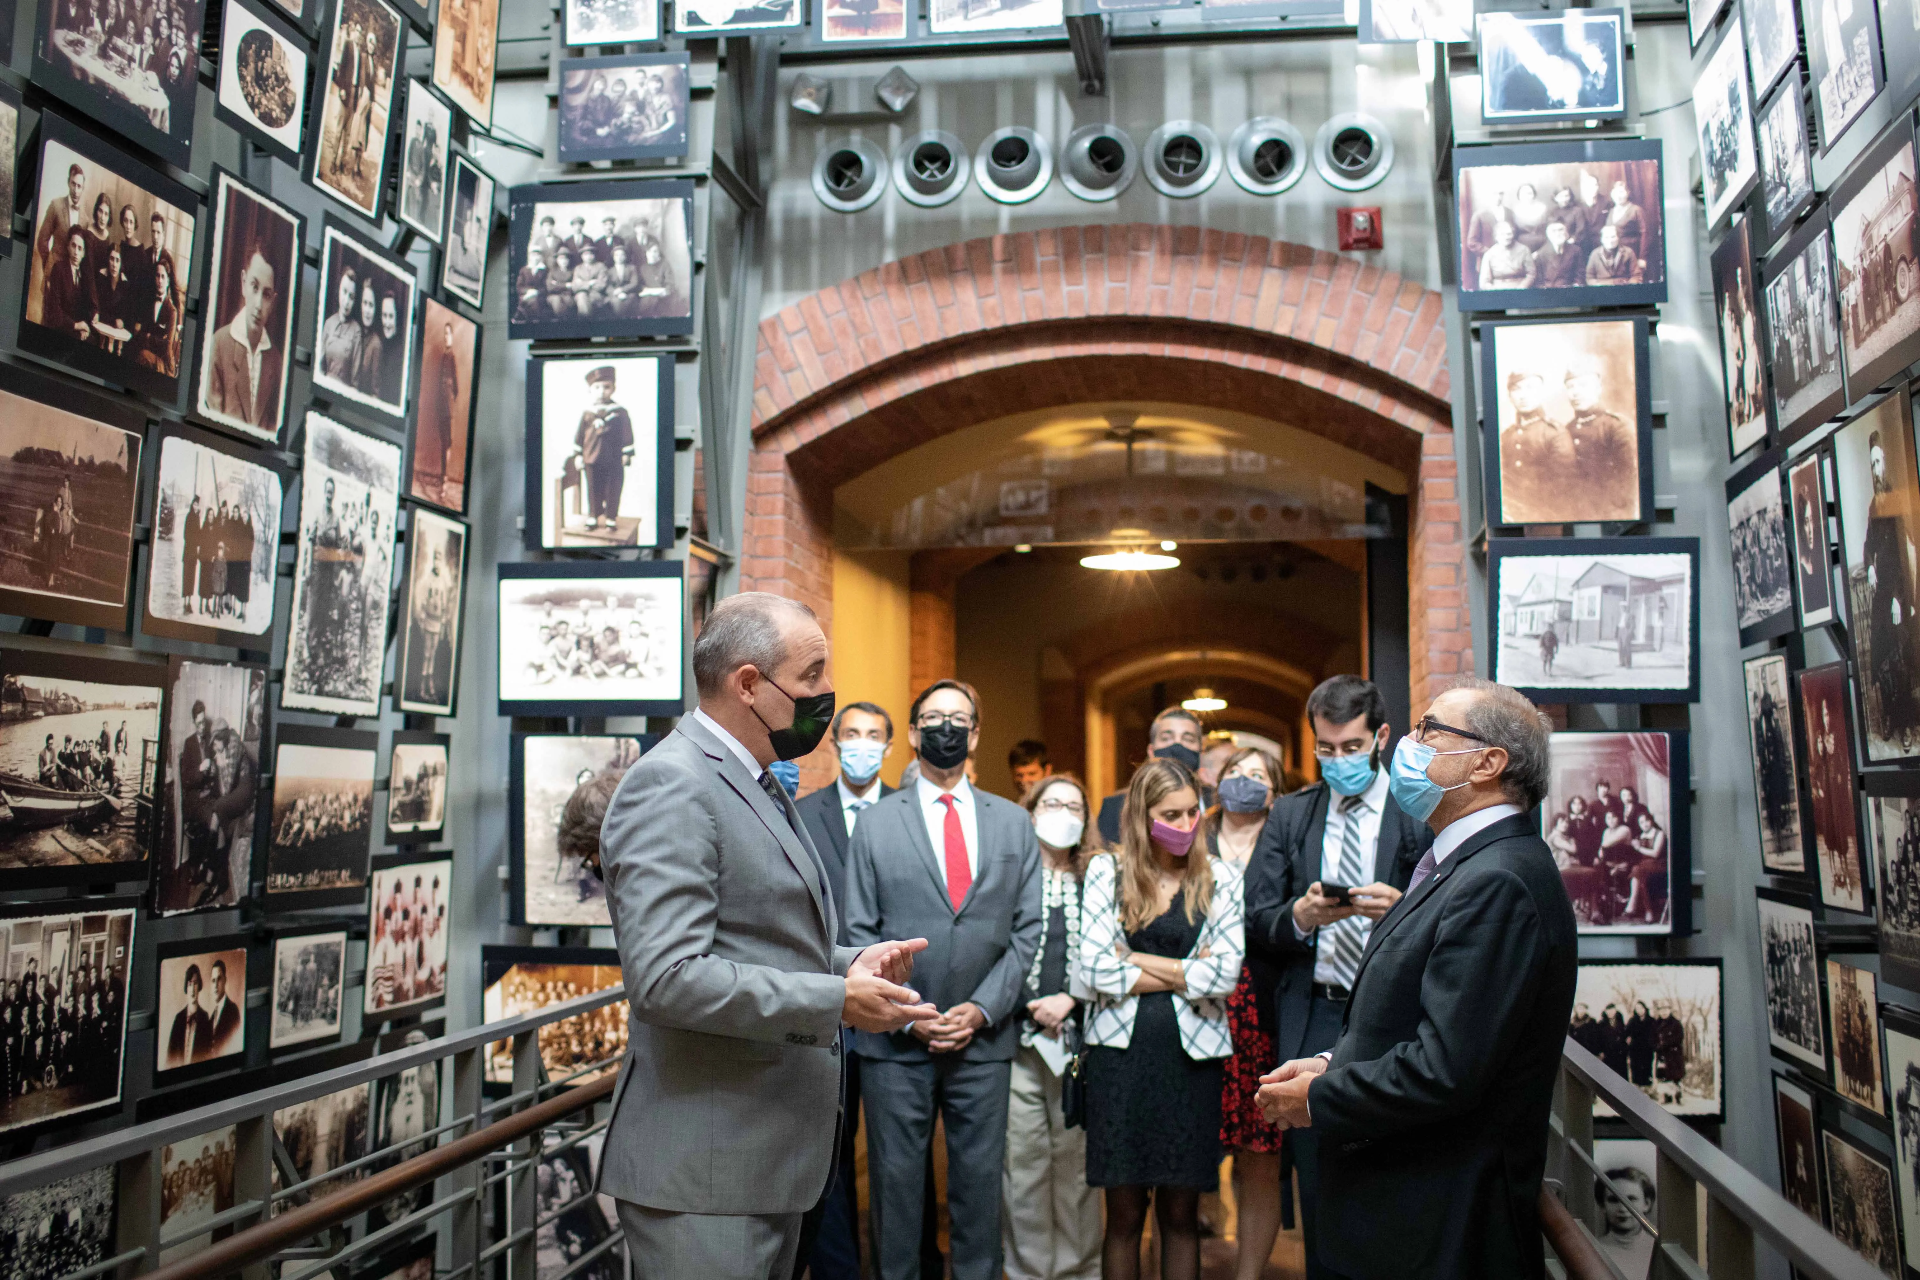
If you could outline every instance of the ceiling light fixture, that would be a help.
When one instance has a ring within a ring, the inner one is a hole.
[[[1139,571],[1150,571],[1175,568],[1182,563],[1176,556],[1136,548],[1115,550],[1082,557],[1079,562],[1082,567],[1099,570],[1122,572]]]
[[[1196,713],[1220,711],[1229,706],[1226,700],[1215,695],[1214,691],[1206,687],[1195,688],[1192,696],[1182,701],[1182,708]]]

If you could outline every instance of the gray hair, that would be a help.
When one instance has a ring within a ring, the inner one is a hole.
[[[1449,691],[1464,690],[1478,695],[1463,713],[1464,727],[1488,745],[1504,749],[1509,760],[1499,782],[1510,800],[1524,810],[1534,809],[1548,792],[1550,721],[1523,695],[1511,687],[1478,677],[1464,677],[1451,685]]]
[[[817,616],[807,605],[769,592],[742,592],[719,601],[708,614],[693,647],[692,662],[697,691],[701,697],[718,694],[731,672],[750,664],[764,675],[772,676],[787,656],[782,630],[782,615],[796,613],[815,620]]]

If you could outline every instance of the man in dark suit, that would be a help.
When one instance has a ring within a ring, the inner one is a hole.
[[[211,1025],[206,1011],[200,1007],[203,980],[198,964],[189,964],[183,979],[183,988],[188,1002],[176,1015],[171,1024],[165,1062],[166,1068],[174,1068],[205,1060],[211,1052]]]
[[[241,1011],[226,991],[227,973],[224,961],[215,959],[210,966],[213,997],[213,1003],[208,1013],[209,1033],[206,1057],[214,1057],[235,1051],[240,1047],[231,1043],[233,1036],[240,1030],[242,1023]]]
[[[1340,1039],[1330,1054],[1290,1061],[1264,1077],[1257,1099],[1268,1119],[1284,1127],[1317,1130],[1320,1142],[1319,1256],[1328,1273],[1352,1280],[1542,1278],[1545,1272],[1538,1211],[1551,1101],[1573,1003],[1577,962],[1575,917],[1533,811],[1547,788],[1549,725],[1517,690],[1470,678],[1436,699],[1395,751],[1390,784],[1396,804],[1436,833],[1399,902],[1375,925],[1355,978]]]
[[[207,377],[206,399],[210,409],[231,419],[271,432],[277,430],[280,405],[281,362],[266,325],[278,297],[274,269],[259,250],[252,251],[243,276],[239,311],[215,333],[212,362]]]
[[[979,739],[979,704],[970,685],[941,679],[919,694],[909,716],[909,738],[921,766],[916,784],[876,802],[857,822],[848,852],[846,913],[852,946],[880,932],[911,926],[929,943],[914,965],[915,986],[941,1015],[913,1030],[857,1035],[873,1191],[872,1235],[880,1280],[920,1280],[926,1166],[937,1112],[946,1132],[953,1280],[997,1280],[1001,1275],[1000,1199],[1012,1059],[1018,1048],[1023,984],[1040,940],[1040,849],[1027,814],[1020,806],[969,786],[965,767]]]
[[[1199,770],[1204,731],[1197,715],[1176,704],[1163,710],[1150,722],[1148,738],[1149,754],[1154,757],[1176,759],[1193,773]],[[1126,790],[1124,784],[1120,790],[1103,798],[1095,823],[1101,836],[1109,845],[1117,846],[1120,841],[1120,821]],[[1209,806],[1213,803],[1212,787],[1203,786],[1202,804]]]
[[[85,229],[75,226],[66,235],[66,254],[64,259],[56,258],[47,275],[43,289],[41,324],[76,341],[87,341],[91,332],[92,292],[91,278],[87,271],[87,239]]]
[[[1280,1062],[1329,1051],[1337,1040],[1357,967],[1373,925],[1398,901],[1432,836],[1425,826],[1410,819],[1391,798],[1384,755],[1392,737],[1384,699],[1373,683],[1352,675],[1338,675],[1317,686],[1306,704],[1322,781],[1276,800],[1249,863],[1246,880],[1247,962],[1259,997],[1273,1015]],[[1289,1136],[1299,1188],[1307,1277],[1318,1280],[1327,1274],[1316,1255],[1319,1151],[1318,1133],[1300,1128]],[[1324,892],[1329,884],[1352,890],[1348,900]]]

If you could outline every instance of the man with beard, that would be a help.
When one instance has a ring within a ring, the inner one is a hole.
[[[1573,455],[1565,432],[1548,419],[1544,411],[1544,378],[1536,371],[1510,373],[1507,379],[1508,399],[1514,409],[1514,420],[1500,432],[1501,474],[1500,523],[1525,523],[1544,516],[1556,498],[1565,499],[1558,487],[1565,482],[1567,469]]]
[[[1915,596],[1911,567],[1917,554],[1908,495],[1902,492],[1889,474],[1888,461],[1880,433],[1875,430],[1869,438],[1869,461],[1873,487],[1863,551],[1870,602],[1866,627],[1873,688],[1876,695],[1880,735],[1912,748],[1916,719],[1914,676],[1909,649],[1918,620],[1914,618]]]
[[[574,455],[586,480],[588,492],[588,528],[603,526],[608,533],[616,531],[627,468],[632,459],[635,440],[629,412],[613,402],[617,374],[614,365],[596,367],[585,377],[596,398],[581,415],[574,443]]]

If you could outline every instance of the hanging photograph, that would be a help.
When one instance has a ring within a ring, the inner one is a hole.
[[[1724,1114],[1723,1040],[1721,1026],[1722,985],[1720,960],[1581,960],[1569,1035],[1672,1115],[1718,1118]],[[1595,1116],[1614,1114],[1604,1102],[1595,1101]]]
[[[155,663],[104,660],[87,653],[58,653],[6,648],[0,660],[0,889],[15,890],[148,879],[155,834],[160,727],[166,668]]]
[[[1651,515],[1653,482],[1648,325],[1643,317],[1488,323],[1481,326],[1485,384],[1491,391],[1499,449],[1489,452],[1488,523],[1508,526],[1586,522],[1638,522]]]
[[[1799,874],[1805,871],[1801,799],[1787,660],[1783,653],[1769,651],[1743,663],[1750,744],[1762,860],[1767,872],[1775,874]]]
[[[440,0],[434,35],[432,84],[484,131],[492,125],[500,0]]]
[[[398,445],[351,430],[309,409],[306,419],[300,514],[291,613],[294,624],[289,638],[281,699],[282,708],[361,716],[378,715],[387,636],[387,610],[391,597],[400,460]]]
[[[1737,457],[1766,440],[1769,421],[1753,252],[1750,237],[1753,219],[1742,219],[1714,249],[1711,262],[1722,363],[1724,395],[1728,418],[1730,456]]]
[[[1520,689],[1539,702],[1692,702],[1699,697],[1698,610],[1698,539],[1634,537],[1613,539],[1495,539],[1488,546],[1489,593],[1495,637],[1494,679]]]
[[[234,1175],[237,1143],[237,1126],[229,1125],[204,1134],[165,1145],[160,1152],[161,1217],[160,1236],[173,1239],[233,1208],[236,1202]],[[233,1232],[231,1224],[162,1249],[158,1258],[163,1264],[198,1253],[216,1239],[224,1239]]]
[[[1763,247],[1787,232],[1797,218],[1812,206],[1815,194],[1811,166],[1801,77],[1797,67],[1760,109],[1757,120],[1758,155],[1765,220],[1765,233],[1757,247]]]
[[[396,865],[373,873],[369,922],[367,972],[362,1011],[368,1020],[391,1018],[445,996],[448,937],[447,903],[451,886],[452,860],[446,858]]]
[[[223,0],[219,67],[215,104],[215,116],[296,169],[300,166],[311,69],[311,42],[256,0]]]
[[[391,427],[405,427],[415,332],[417,279],[412,265],[330,217],[322,225],[320,278],[322,306],[315,308],[313,386],[332,393]]]
[[[1886,1115],[1880,1052],[1880,1028],[1875,973],[1830,957],[1825,961],[1829,1007],[1828,1036],[1834,1089],[1845,1099],[1882,1116]]]
[[[618,1239],[621,1233],[608,1197],[590,1194],[596,1189],[595,1158],[587,1142],[568,1146],[561,1135],[551,1132],[543,1135],[543,1147],[536,1179],[536,1223],[534,1250],[537,1275],[544,1280],[566,1276],[571,1280],[621,1280],[623,1273],[619,1254],[607,1250],[608,1242]],[[569,1275],[577,1260],[593,1255],[594,1261]]]
[[[397,730],[393,731],[389,762],[389,785],[386,818],[387,844],[431,843],[441,838],[445,824],[448,789],[449,736],[425,731]]]
[[[277,730],[265,882],[270,910],[353,904],[362,901],[370,870],[373,807],[372,796],[378,753],[378,733],[283,724]]]
[[[517,186],[512,189],[509,270],[515,289],[508,336],[518,339],[655,336],[691,333],[691,182],[683,180],[625,181]],[[630,291],[612,286],[608,263],[622,253],[638,269],[638,286]]]
[[[1624,11],[1615,7],[1548,12],[1498,12],[1478,14],[1478,43],[1482,90],[1482,119],[1489,124],[1611,119],[1624,115]]]
[[[216,165],[212,185],[213,232],[207,243],[205,307],[214,323],[202,326],[197,337],[198,369],[190,404],[195,417],[256,443],[279,444],[285,425],[305,219],[266,197]]]
[[[1592,1232],[1601,1256],[1624,1277],[1648,1277],[1656,1241],[1639,1218],[1658,1219],[1657,1153],[1653,1141],[1634,1138],[1596,1138],[1592,1145],[1593,1160],[1599,1174],[1593,1181],[1594,1207],[1598,1225]]]
[[[9,1280],[42,1280],[100,1266],[116,1252],[116,1164],[109,1163],[79,1174],[37,1185],[0,1200],[0,1238],[10,1243],[0,1271]]]
[[[1740,644],[1745,647],[1794,631],[1795,620],[1785,494],[1778,450],[1761,456],[1726,482],[1727,504],[1735,604]]]
[[[1709,229],[1715,226],[1743,199],[1757,181],[1758,169],[1753,138],[1752,109],[1747,75],[1745,39],[1741,20],[1736,17],[1722,32],[1716,49],[1706,60],[1694,85],[1692,97]]]
[[[1868,837],[1874,860],[1879,949],[1882,975],[1893,984],[1910,989],[1920,987],[1920,774],[1904,771],[1874,770],[1863,775]]]
[[[1920,1144],[1915,1143],[1920,1134],[1914,1123],[1920,1116],[1920,1018],[1896,1005],[1889,1004],[1885,1016],[1885,1074],[1892,1101],[1896,1136],[1895,1187],[1908,1267],[1920,1269]],[[1782,1119],[1783,1142],[1787,1123]]]
[[[1920,355],[1920,227],[1915,222],[1915,138],[1911,116],[1903,116],[1870,147],[1833,189],[1830,202],[1835,257],[1839,279],[1842,349],[1849,399],[1857,399],[1904,372]]]
[[[452,109],[421,81],[408,79],[407,86],[397,207],[392,211],[397,220],[414,229],[435,245],[441,244],[446,209],[445,186],[452,129]]]
[[[324,1040],[337,1040],[341,1031],[342,992],[347,938],[346,930],[323,928],[277,934],[274,940],[269,1045],[272,1051]]]
[[[439,1139],[426,1136],[440,1124],[441,1063],[431,1062],[408,1067],[373,1082],[371,1149],[390,1152],[374,1166],[379,1170],[388,1170],[431,1149]],[[430,1181],[374,1206],[368,1213],[369,1232],[398,1222],[425,1207],[433,1200],[434,1184]],[[409,1266],[399,1266],[392,1254],[377,1262],[364,1274],[367,1278],[389,1276],[397,1269],[403,1277],[418,1274],[420,1280],[433,1280],[433,1241],[429,1239],[411,1244],[416,1253],[424,1243],[426,1267],[417,1273]],[[428,1032],[418,1026],[380,1039],[380,1053],[412,1048],[427,1042]]]
[[[905,0],[822,0],[818,13],[818,32],[822,41],[830,43],[848,43],[903,40],[907,38],[907,21]],[[1159,7],[1160,0],[1152,0],[1153,7]],[[1112,4],[1103,4],[1102,8],[1111,8]]]
[[[602,810],[613,786],[657,739],[647,735],[600,736],[517,734],[512,737],[509,782],[512,920],[536,927],[610,927],[604,883],[580,845],[584,837],[597,844],[598,826],[588,820],[595,809]]]
[[[0,1022],[0,1061],[6,1062],[6,1094],[0,1101],[0,1133],[71,1121],[91,1112],[119,1106],[122,1096],[122,1061],[130,992],[128,988],[137,907],[134,899],[94,899],[86,912],[39,914],[55,903],[0,907],[0,957],[5,957],[0,982],[21,1016]],[[74,998],[71,1014],[62,1010],[67,992]]]
[[[1890,101],[1896,103],[1910,102],[1920,88],[1920,7],[1916,7],[1915,0],[1879,0],[1879,28],[1883,43],[1888,84],[1886,91]]]
[[[559,69],[558,122],[559,158],[565,163],[683,157],[688,150],[689,55],[682,52],[563,59]],[[617,277],[619,266],[609,261],[609,268]],[[636,264],[627,262],[626,270],[636,272]]]
[[[1689,850],[1687,735],[1679,732],[1561,732],[1550,735],[1547,795],[1540,810],[1543,829],[1583,934],[1685,934],[1691,931],[1690,902],[1669,887],[1692,883]]]
[[[1794,0],[1742,0],[1740,7],[1748,45],[1747,61],[1756,98],[1763,96],[1776,79],[1794,62],[1799,51],[1799,36]]]
[[[141,628],[145,634],[260,651],[271,651],[285,468],[258,451],[186,426],[164,423],[159,444],[152,536]]]
[[[1846,663],[1836,662],[1797,673],[1801,702],[1801,718],[1807,741],[1808,796],[1818,868],[1817,876],[1820,898],[1825,905],[1862,913],[1867,911],[1857,817],[1853,744],[1849,726]]]
[[[1729,0],[1687,0],[1687,10],[1689,33],[1691,47],[1697,51],[1703,39],[1711,30],[1714,22]]]
[[[454,153],[453,158],[449,233],[441,257],[441,287],[445,291],[477,308],[481,308],[484,291],[485,262],[494,213],[495,181],[462,154]]]
[[[249,893],[258,822],[268,675],[266,666],[174,657],[169,665],[166,727],[165,798],[153,890],[155,914],[166,915],[236,906]]]
[[[1823,454],[1812,453],[1791,464],[1787,469],[1788,489],[1792,510],[1798,604],[1801,627],[1812,628],[1835,620],[1830,535]]]
[[[1776,427],[1785,442],[1791,443],[1838,413],[1846,404],[1840,352],[1840,338],[1826,215],[1822,212],[1808,219],[1761,269],[1771,349],[1768,364],[1773,393]]]
[[[0,85],[0,207],[9,210],[14,208],[17,196],[18,139],[20,134],[20,116],[23,104],[19,91],[8,85]],[[11,257],[15,240],[10,217],[6,226],[0,229],[0,257]]]
[[[1818,1222],[1822,1218],[1814,1102],[1811,1094],[1776,1072],[1773,1081],[1782,1175],[1782,1191],[1788,1201]]]
[[[497,598],[499,715],[678,715],[684,711],[684,565],[677,561],[504,562],[498,566]]]
[[[1822,1028],[1822,1011],[1813,917],[1808,900],[1763,888],[1756,890],[1769,1042],[1775,1052],[1824,1073],[1826,1062]]]
[[[401,77],[407,29],[398,12],[383,0],[338,0],[323,48],[327,56],[320,69],[318,124],[309,140],[305,179],[368,220],[377,222],[381,217],[394,93]]]
[[[588,356],[531,360],[527,378],[527,544],[531,550],[671,546],[672,542],[673,356]]]
[[[1834,1236],[1890,1278],[1901,1274],[1900,1248],[1891,1173],[1886,1160],[1829,1128],[1820,1130],[1824,1151],[1829,1213],[1828,1225]]]
[[[41,149],[37,183],[38,218],[18,340],[25,350],[172,405],[178,398],[186,292],[194,244],[197,198],[184,186],[135,161],[48,111],[40,116]]]
[[[728,31],[801,26],[802,12],[799,0],[692,0],[676,0],[674,16],[674,31],[681,34],[702,35]],[[1037,8],[1044,9],[1052,3],[1055,23],[1059,22],[1059,0],[1030,0]]]
[[[1914,611],[1920,602],[1920,473],[1917,469],[1908,394],[1897,390],[1833,434],[1833,460],[1850,640],[1856,667],[1866,761],[1874,764],[1920,755],[1920,627],[1914,626]]]
[[[271,1121],[275,1139],[287,1154],[295,1182],[303,1183],[360,1160],[369,1154],[370,1084],[363,1083],[273,1112]],[[360,1166],[319,1182],[306,1191],[310,1200],[321,1199],[371,1175],[368,1165]],[[271,1185],[277,1191],[285,1185],[279,1160],[273,1162]],[[294,1207],[294,1200],[276,1202],[275,1214]]]
[[[1468,311],[1569,306],[1637,305],[1664,302],[1667,297],[1662,196],[1662,148],[1658,140],[1616,139],[1457,147],[1454,152],[1454,186],[1458,224],[1460,307]]]
[[[367,1263],[364,1271],[355,1273],[364,1280],[433,1280],[438,1243],[437,1237],[430,1235],[419,1239],[404,1239],[401,1243],[382,1250]]]
[[[1879,29],[1873,4],[1841,0],[1801,0],[1802,17],[1820,149],[1828,152],[1883,87]]]
[[[592,47],[621,44],[652,43],[660,38],[660,0],[562,0],[565,45],[569,47]]]
[[[32,83],[170,164],[184,170],[190,167],[205,0],[157,0],[139,10],[142,26],[135,30],[131,14],[121,21],[82,5],[55,0],[39,0],[31,72]]]
[[[395,707],[403,712],[434,715],[452,715],[456,711],[464,592],[464,570],[469,527],[463,523],[417,507],[411,509],[404,594],[399,623],[401,631],[396,668]]]
[[[1473,6],[1471,0],[1360,0],[1358,42],[1362,44],[1422,42],[1465,43],[1473,37]],[[944,0],[958,8],[967,9],[967,0]],[[933,30],[938,35],[941,29],[936,25]]]
[[[417,407],[411,433],[406,496],[456,514],[464,514],[468,495],[468,474],[476,406],[475,395],[480,335],[480,326],[428,294],[423,300]]]
[[[493,1022],[540,1011],[618,985],[622,980],[618,952],[613,948],[497,946],[482,946],[483,1022]],[[627,1010],[623,1002],[614,1002],[594,1011],[541,1026],[537,1034],[541,1057],[549,1079],[564,1079],[593,1064],[622,1059],[628,1044]],[[487,1048],[485,1082],[502,1086],[512,1082],[512,1041],[498,1041]]]
[[[187,1070],[212,1066],[229,1069],[241,1066],[246,1048],[247,934],[168,942],[157,948],[155,1081],[170,1083],[202,1072]]]

